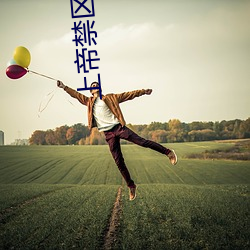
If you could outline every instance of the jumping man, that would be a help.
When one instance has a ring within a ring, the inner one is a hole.
[[[133,201],[136,197],[136,186],[130,175],[124,160],[121,150],[120,139],[124,139],[143,147],[149,148],[165,155],[168,157],[172,165],[177,164],[177,157],[174,151],[164,147],[160,144],[152,141],[144,139],[125,126],[126,124],[121,110],[119,104],[125,101],[131,100],[144,94],[149,95],[152,93],[152,89],[130,91],[119,94],[112,94],[102,95],[102,100],[100,97],[100,92],[98,88],[89,90],[93,96],[88,97],[65,85],[61,81],[57,81],[57,86],[64,89],[67,93],[84,105],[88,106],[88,122],[89,130],[96,126],[100,132],[104,132],[104,134],[114,160],[126,183],[129,188],[129,199]],[[90,87],[99,87],[98,82],[93,82]]]

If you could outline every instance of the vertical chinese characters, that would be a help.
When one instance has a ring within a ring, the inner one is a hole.
[[[97,43],[96,38],[97,40],[97,33],[94,29],[95,21],[90,22],[88,19],[85,23],[82,20],[78,21],[74,21],[74,25],[72,29],[74,32],[74,39],[71,41],[74,42],[76,47],[76,60],[73,62],[76,64],[78,73],[85,73],[85,74],[90,72],[90,70],[95,70],[99,69],[98,62],[100,59],[98,56],[98,52],[94,49],[90,49],[91,45],[93,48]],[[71,10],[72,18],[82,18],[86,17],[95,16],[94,5],[94,0],[83,0],[82,2],[77,0],[71,0]],[[84,88],[77,88],[78,91],[94,89],[87,86],[87,79],[88,78],[84,77]],[[101,82],[100,75],[98,72],[98,80],[99,84],[100,98],[102,98],[101,87]]]

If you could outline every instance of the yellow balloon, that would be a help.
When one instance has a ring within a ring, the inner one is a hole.
[[[14,52],[13,57],[16,63],[20,66],[25,67],[23,68],[28,68],[29,65],[31,60],[31,56],[30,53],[27,48],[23,47],[24,46],[20,46],[16,48],[15,48]]]

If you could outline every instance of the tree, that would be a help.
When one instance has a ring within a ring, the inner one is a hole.
[[[166,123],[156,122],[151,122],[150,126],[149,124],[147,128],[149,131],[162,130],[168,130],[168,127]]]
[[[239,132],[240,130],[240,138],[250,138],[250,118],[246,119],[248,120],[242,122],[240,125]]]
[[[213,126],[213,131],[215,132],[217,140],[218,138],[219,140],[221,131],[221,126],[219,122],[217,121],[216,121]]]
[[[34,131],[29,140],[29,143],[32,145],[44,145],[46,144],[45,137],[46,133],[45,131],[37,130],[35,131]]]
[[[167,142],[167,131],[158,129],[159,130],[157,130],[150,132],[152,140],[157,142],[159,143],[163,143]]]
[[[204,124],[202,122],[194,121],[195,122],[191,122],[189,125],[189,127],[191,131],[198,130],[202,130],[204,128]]]
[[[78,123],[79,124],[75,124],[73,127],[75,131],[75,137],[76,143],[82,138],[86,139],[86,137],[90,135],[90,131],[87,125],[86,127],[84,124]]]
[[[97,128],[93,128],[91,131],[91,133],[89,137],[87,138],[86,139],[86,143],[90,144],[91,145],[99,145],[97,144],[101,145],[105,144],[106,141],[103,133],[100,133]]]
[[[168,124],[169,128],[169,131],[167,136],[168,142],[179,142],[183,141],[183,135],[184,133],[182,127],[182,123],[177,119],[171,119],[173,120],[169,120]]]
[[[202,130],[193,130],[188,133],[190,140],[191,141],[205,141],[214,140],[216,138],[216,134],[213,130],[209,129],[204,129]]]
[[[48,130],[47,129],[45,137],[46,145],[55,145],[57,144],[57,140],[54,130],[50,130],[52,129]]]
[[[84,140],[85,142],[86,137],[90,135],[90,131],[89,131],[88,127],[80,123],[79,123],[72,126],[68,129],[66,134],[66,138],[68,142],[68,144],[76,144],[83,143]],[[80,141],[81,139],[81,143]]]
[[[66,134],[69,127],[66,125],[58,127],[55,130],[56,144],[59,145],[67,145],[67,141]]]
[[[237,119],[236,119],[234,123],[233,132],[234,138],[240,138],[240,126],[242,122],[241,120]]]
[[[144,138],[153,140],[157,142],[171,142],[194,141],[199,141],[221,139],[250,138],[250,117],[244,121],[238,119],[227,121],[224,120],[220,122],[198,122],[184,123],[177,119],[171,119],[168,123],[154,122],[148,125],[136,125],[128,124],[127,127],[128,127],[140,136]],[[90,132],[87,126],[79,123],[69,127],[66,125],[45,131],[37,130],[34,132],[29,140],[31,145],[54,145],[77,144],[81,145],[88,144],[106,144],[104,133],[99,133],[96,128]],[[122,141],[122,143],[127,143],[126,141]]]
[[[184,123],[183,122],[181,126],[182,128],[182,138],[184,142],[185,142],[189,140],[188,133],[190,131],[189,128],[189,124]]]
[[[87,144],[86,141],[87,140],[83,138],[78,141],[78,145],[83,145]]]
[[[66,138],[68,142],[69,145],[75,144],[76,138],[75,140],[76,135],[75,131],[76,132],[73,127],[71,127],[67,130],[66,134]]]

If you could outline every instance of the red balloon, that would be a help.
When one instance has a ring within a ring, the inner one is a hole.
[[[9,66],[8,66],[6,70],[6,74],[9,78],[13,79],[17,79],[22,77],[23,76],[27,73],[27,70],[24,68],[18,65],[11,65]]]

